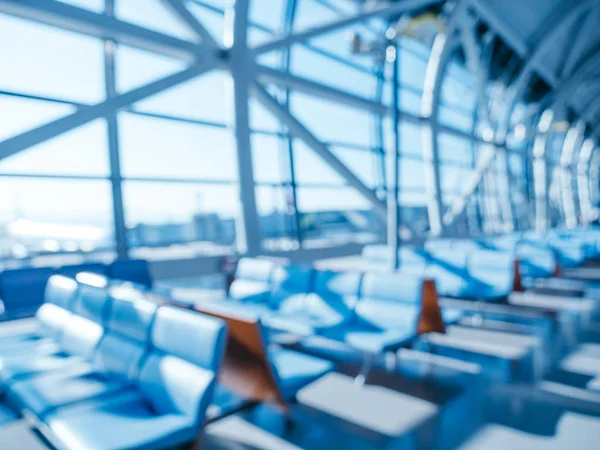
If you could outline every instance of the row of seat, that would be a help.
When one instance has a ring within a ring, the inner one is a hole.
[[[505,298],[521,283],[517,277],[515,253],[509,252],[500,252],[476,247],[472,248],[457,245],[450,247],[433,247],[422,249],[411,247],[402,247],[399,251],[400,271],[407,274],[429,278],[435,280],[438,292],[441,296],[459,298],[475,299],[486,301],[497,301]],[[363,250],[364,269],[368,271],[389,271],[391,266],[389,250],[384,246],[366,246]]]
[[[117,449],[169,447],[193,440],[199,432],[214,391],[216,376],[225,344],[225,325],[221,320],[167,306],[158,306],[149,302],[111,296],[105,286],[78,283],[73,279],[53,275],[48,283],[47,300],[37,313],[38,332],[31,335],[18,335],[3,339],[0,349],[0,377],[9,402],[33,416],[41,423],[51,442],[59,448]]]
[[[170,306],[170,300],[127,283],[88,273],[79,273],[76,280],[56,274],[49,279],[45,294],[45,301],[36,314],[37,329],[30,333],[3,333],[0,345],[0,383],[10,406],[33,418],[54,445],[62,449],[96,449],[165,448],[194,440],[202,428],[208,407],[215,401],[214,394],[226,342],[226,326],[224,320]],[[305,385],[335,368],[331,362],[285,349],[267,348],[263,345],[269,375],[276,383],[275,389],[287,400]]]
[[[0,317],[0,321],[32,316],[43,302],[46,283],[53,274],[59,274],[72,277],[81,272],[90,272],[104,275],[111,278],[129,281],[149,288],[153,287],[148,262],[144,260],[116,260],[110,264],[96,263],[88,263],[58,267],[11,269],[0,271],[0,301],[3,307]]]
[[[220,308],[248,314],[258,318],[270,329],[289,332],[304,336],[318,335],[338,341],[365,352],[378,353],[396,349],[412,341],[421,333],[431,331],[443,331],[444,324],[456,322],[461,316],[461,312],[447,307],[440,311],[434,284],[418,277],[406,277],[401,274],[322,271],[301,265],[279,265],[270,260],[243,258],[238,263],[235,279],[231,285],[228,297],[219,302]]]

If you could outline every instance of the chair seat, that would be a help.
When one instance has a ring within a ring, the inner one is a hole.
[[[16,340],[10,340],[4,345],[0,346],[0,365],[4,359],[13,357],[22,356],[25,354],[32,355],[43,355],[55,353],[59,351],[59,346],[54,340],[42,338],[44,339],[23,339],[22,341]]]
[[[68,355],[61,353],[50,354],[30,355],[30,354],[6,358],[0,361],[0,381],[9,382],[23,378],[61,370],[71,369],[77,366],[82,366],[88,364],[80,357]]]
[[[300,334],[305,335],[311,335],[319,333],[331,328],[341,326],[345,321],[343,317],[333,319],[331,318],[328,319],[316,314],[313,314],[307,311],[302,311],[292,314],[275,312],[265,315],[262,319],[263,323],[268,327]]]
[[[283,395],[287,398],[292,398],[301,389],[313,381],[334,370],[334,364],[330,361],[294,351],[283,349],[277,349],[268,351],[269,358],[278,376]]]
[[[324,336],[344,343],[356,349],[364,352],[376,354],[387,351],[394,350],[410,342],[416,337],[414,328],[387,330],[379,330],[375,328],[368,328],[357,325],[350,327],[344,326],[325,332]]]
[[[157,415],[150,407],[140,394],[120,397],[97,405],[91,408],[70,407],[58,410],[54,413],[47,416],[46,422],[53,435],[57,448],[78,448],[90,450],[106,450],[153,449],[170,448],[194,439],[195,427],[190,418],[183,415],[175,414]]]
[[[66,376],[62,374],[56,374],[38,377],[16,382],[10,388],[9,396],[11,403],[18,405],[21,409],[26,409],[41,417],[51,411],[74,403],[97,398],[126,390],[129,386],[115,379],[111,380],[105,378],[96,373],[88,372],[75,376]]]
[[[441,310],[444,323],[446,324],[450,324],[455,323],[463,317],[463,312],[457,309],[453,308],[442,308]]]

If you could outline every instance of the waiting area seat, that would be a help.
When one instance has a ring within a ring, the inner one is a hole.
[[[37,310],[44,302],[44,294],[48,280],[56,274],[72,278],[83,272],[91,273],[131,282],[149,289],[153,286],[152,278],[148,262],[144,260],[128,260],[116,260],[108,265],[97,262],[93,262],[49,268],[36,268],[8,269],[0,271],[0,322],[20,319],[33,316]]]
[[[111,285],[86,284],[60,275],[50,277],[45,294],[46,301],[36,315],[37,329],[31,334],[13,334],[9,339],[22,349],[40,346],[39,351],[4,356],[0,349],[0,373],[6,400],[11,407],[36,421],[47,439],[59,449],[94,448],[100,449],[169,448],[196,440],[202,428],[206,411],[212,400],[225,344],[226,326],[222,320],[202,314],[152,302],[145,293],[137,297],[120,294],[123,289],[111,289]],[[45,340],[54,344],[42,352],[41,347]]]

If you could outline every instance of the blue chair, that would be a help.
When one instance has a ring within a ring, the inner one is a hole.
[[[19,409],[34,413],[38,418],[42,418],[53,410],[79,402],[118,394],[122,395],[133,388],[141,363],[147,351],[150,326],[154,318],[157,306],[145,300],[132,302],[128,299],[113,298],[106,332],[93,356],[91,369],[74,374],[68,373],[51,374],[17,382],[11,385],[8,398],[11,404],[16,405]]]
[[[516,270],[517,268],[514,253],[505,251],[483,250],[480,249],[469,253],[467,259],[467,276],[469,280],[469,292],[465,292],[468,297],[485,301],[499,301],[507,298],[513,290],[517,277]]]
[[[435,281],[438,294],[443,297],[460,298],[468,297],[470,290],[470,286],[467,271],[467,253],[463,251],[458,251],[454,249],[440,249],[429,252],[429,258],[427,268],[424,276]]]
[[[332,271],[315,271],[315,291],[308,294],[292,296],[285,301],[276,312],[263,316],[263,323],[269,328],[297,333],[303,335],[319,334],[328,329],[334,328],[349,322],[353,315],[353,309],[358,299],[359,291],[362,275],[357,272],[340,273]]]
[[[73,313],[60,328],[59,337],[59,349],[55,352],[48,354],[10,356],[0,359],[0,381],[9,384],[21,379],[61,370],[78,370],[83,368],[90,367],[92,356],[103,335],[103,327],[107,319],[110,306],[110,300],[107,290],[93,286],[81,284],[78,289],[73,308]]]
[[[111,263],[108,267],[106,273],[109,277],[114,279],[133,282],[151,289],[153,284],[148,262],[146,260],[124,259],[119,259]]]
[[[273,261],[263,259],[247,258],[242,258],[238,263],[236,270],[235,277],[228,294],[228,300],[238,301],[263,303],[268,301],[268,297],[271,287],[272,276],[275,266]]]
[[[351,322],[323,332],[323,336],[345,343],[351,347],[370,354],[377,354],[397,349],[411,342],[418,334],[417,328],[420,315],[424,292],[423,288],[424,284],[423,279],[400,273],[369,273],[364,275],[359,298],[354,308],[354,316]]]
[[[36,313],[36,329],[32,332],[20,333],[18,327],[16,333],[10,335],[3,334],[0,344],[0,358],[21,353],[53,349],[56,350],[56,346],[65,323],[71,316],[71,312],[77,293],[78,285],[75,280],[54,274],[48,281],[45,292],[45,302]]]
[[[159,307],[151,329],[150,350],[135,380],[135,388],[126,395],[115,396],[109,400],[100,400],[58,409],[45,417],[45,422],[50,431],[49,438],[58,448],[83,448],[109,450],[170,448],[193,441],[198,437],[203,425],[206,411],[212,400],[216,378],[225,345],[225,325],[221,320],[181,309],[170,307]]]
[[[31,268],[25,269],[4,270],[0,273],[1,299],[4,306],[4,313],[0,316],[0,320],[7,320],[33,316],[44,301],[44,294],[47,282],[50,277],[53,273],[53,269],[49,268]]]

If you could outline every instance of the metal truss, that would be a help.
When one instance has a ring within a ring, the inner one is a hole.
[[[214,69],[227,70],[231,77],[230,102],[233,109],[229,124],[235,138],[239,181],[240,216],[236,222],[239,252],[256,256],[262,251],[262,238],[256,203],[249,120],[249,98],[254,97],[278,120],[290,135],[301,140],[353,188],[369,201],[379,216],[384,217],[389,207],[367,186],[313,133],[288,109],[288,102],[271,94],[266,86],[271,85],[304,93],[370,112],[379,117],[407,120],[422,126],[426,193],[431,235],[441,235],[463,211],[470,197],[482,183],[499,197],[498,204],[488,206],[499,231],[514,230],[515,223],[507,161],[506,138],[510,130],[512,117],[544,55],[555,39],[599,1],[584,0],[566,11],[557,11],[533,49],[488,15],[484,0],[459,0],[450,14],[447,32],[436,37],[427,67],[420,116],[409,114],[389,105],[289,73],[289,63],[280,70],[257,63],[258,56],[274,51],[289,51],[292,46],[373,18],[391,18],[436,4],[442,0],[406,0],[394,2],[378,2],[374,6],[303,31],[291,32],[291,25],[285,28],[286,34],[254,47],[248,45],[249,13],[250,0],[231,0],[225,12],[225,31],[222,44],[214,39],[203,24],[187,8],[185,0],[159,0],[193,34],[194,39],[187,41],[120,20],[113,15],[113,0],[106,0],[106,13],[99,14],[55,0],[0,0],[0,12],[105,40],[106,99],[98,104],[82,106],[73,113],[0,142],[0,160],[39,144],[97,119],[106,119],[108,126],[111,175],[117,247],[121,256],[127,256],[127,248],[119,157],[117,112]],[[465,53],[468,68],[475,75],[479,123],[485,127],[483,138],[461,132],[439,123],[438,118],[442,85],[448,61],[459,48]],[[553,104],[540,120],[533,150],[534,158],[537,227],[544,230],[547,225],[548,193],[545,154],[555,110],[567,103],[572,87],[600,62],[594,58],[579,66],[575,57],[566,56],[562,74],[544,74],[551,85],[559,88]],[[183,70],[123,93],[115,92],[114,47],[117,43],[187,61],[188,66]],[[439,132],[455,133],[481,144],[482,148],[471,177],[465,181],[462,195],[444,211],[439,169]],[[577,201],[573,190],[564,196],[565,204],[569,198],[569,226],[578,223],[577,205],[582,219],[592,207],[598,186],[588,189],[593,181],[590,165],[598,153],[584,134],[586,124],[582,122],[573,127],[572,135],[563,147],[564,169],[577,163]],[[489,92],[489,65],[495,37],[502,35],[526,59],[513,84]],[[483,19],[492,30],[481,40],[477,28]],[[489,171],[495,162],[499,177],[491,177]],[[571,176],[564,176],[564,186],[573,185]]]

